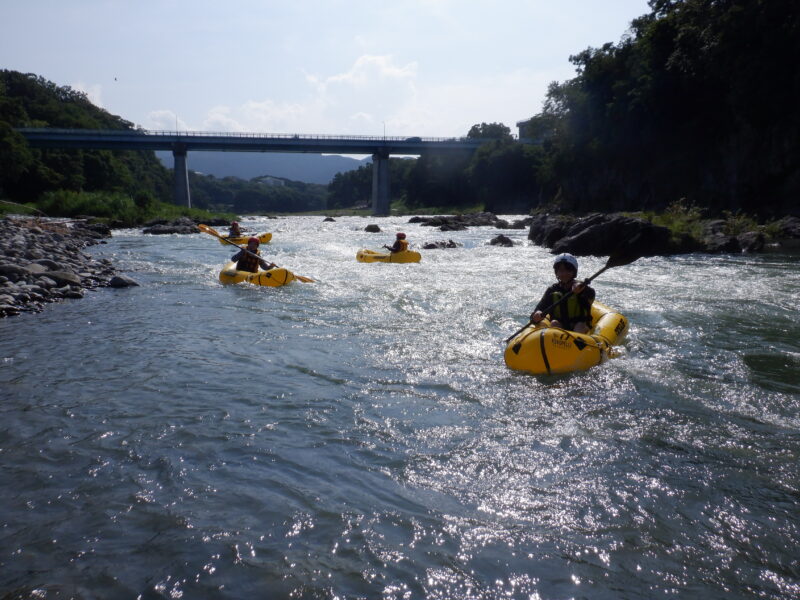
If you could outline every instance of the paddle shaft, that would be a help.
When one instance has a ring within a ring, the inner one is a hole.
[[[226,243],[234,246],[234,247],[260,259],[264,259],[260,255],[249,250],[245,247],[240,246],[237,244],[229,240],[208,226],[205,226],[199,229],[214,236]],[[275,263],[271,263],[276,267]]]
[[[545,315],[552,311],[557,306],[566,300],[575,293],[571,290],[565,294],[557,301],[541,311]],[[607,263],[603,268],[587,279],[583,280],[583,285],[587,285],[606,270],[612,266],[612,265]],[[534,322],[530,319],[526,324],[515,332],[505,340],[506,344]],[[612,261],[609,258],[609,263]]]
[[[263,259],[259,254],[251,252],[246,247],[242,247],[222,236],[215,230],[209,226],[200,224],[197,227],[202,231],[210,234],[218,238],[224,242],[234,246],[238,249],[243,251],[260,259]],[[295,273],[295,278],[305,283],[314,282],[313,278],[297,275]],[[272,262],[273,267],[277,268],[276,264]]]

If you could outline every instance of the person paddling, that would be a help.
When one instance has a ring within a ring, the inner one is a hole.
[[[260,253],[258,249],[260,242],[257,237],[249,237],[246,249],[242,249],[231,257],[231,260],[237,262],[236,269],[240,271],[257,272],[259,266],[265,270],[269,270],[278,266],[274,263],[269,263],[260,257]]]
[[[229,228],[229,233],[227,237],[242,237],[242,232],[239,223],[236,221],[232,221]]]
[[[551,326],[582,333],[588,333],[591,328],[591,307],[595,297],[595,290],[588,285],[576,280],[578,269],[578,260],[568,252],[555,257],[553,264],[554,271],[558,281],[547,289],[531,315],[530,319],[533,324],[539,323],[545,316],[544,310],[560,300],[563,296],[572,291],[572,295],[551,310]]]
[[[406,240],[406,234],[399,231],[396,235],[396,240],[392,246],[384,245],[383,247],[389,250],[393,253],[401,252],[408,250],[409,243]]]

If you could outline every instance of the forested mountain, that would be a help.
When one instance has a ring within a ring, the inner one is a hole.
[[[267,174],[294,181],[327,185],[337,173],[351,171],[365,164],[371,159],[361,160],[345,156],[333,155],[322,155],[311,153],[235,152],[204,152],[190,152],[188,159],[188,169],[208,175],[212,175],[219,179],[231,176],[247,180]],[[173,169],[173,158],[171,152],[156,151],[156,155],[168,169]]]

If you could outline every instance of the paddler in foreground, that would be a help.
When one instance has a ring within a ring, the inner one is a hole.
[[[555,257],[553,266],[556,277],[558,281],[547,289],[531,315],[530,319],[533,324],[539,323],[546,315],[542,312],[559,301],[563,296],[572,291],[572,295],[563,302],[554,307],[551,312],[551,326],[586,334],[591,330],[591,307],[595,297],[594,289],[583,283],[576,280],[578,269],[578,260],[568,252]]]
[[[242,249],[231,257],[231,260],[237,262],[236,269],[240,271],[257,272],[260,265],[263,270],[269,270],[278,266],[274,263],[269,263],[260,257],[260,253],[258,249],[260,242],[257,237],[250,237],[247,243],[247,247]]]

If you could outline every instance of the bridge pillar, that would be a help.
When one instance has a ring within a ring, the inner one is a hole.
[[[187,159],[187,150],[184,144],[176,144],[173,146],[174,168],[174,189],[173,200],[176,205],[185,205],[191,208],[191,202],[188,178]]]
[[[374,216],[385,216],[389,215],[390,209],[390,191],[389,168],[389,157],[388,152],[382,151],[373,154],[372,210]]]

